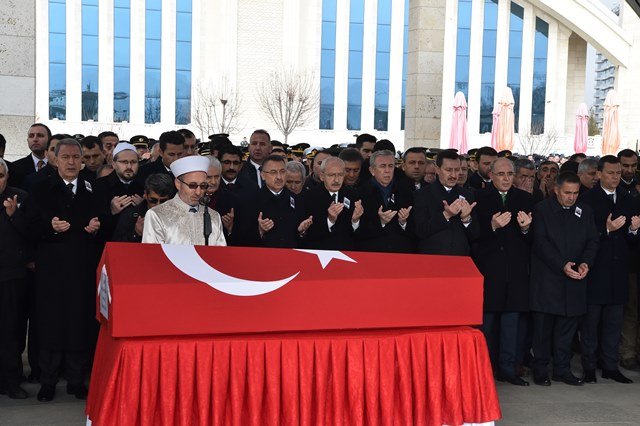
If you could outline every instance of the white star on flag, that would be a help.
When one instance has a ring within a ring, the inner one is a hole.
[[[304,249],[294,249],[294,250],[307,253],[312,254],[317,256],[324,270],[331,260],[336,259],[354,263],[358,263],[354,260],[343,253],[339,251],[318,250]]]

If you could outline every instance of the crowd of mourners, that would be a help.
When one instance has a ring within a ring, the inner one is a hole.
[[[291,146],[272,140],[268,132],[258,129],[238,147],[223,133],[200,142],[189,129],[164,132],[156,142],[141,134],[123,142],[113,131],[93,136],[53,134],[46,125],[32,124],[25,138],[31,154],[11,163],[2,159],[7,141],[0,135],[0,380],[0,393],[13,398],[28,398],[21,382],[40,383],[38,401],[53,401],[58,380],[65,377],[67,392],[83,400],[87,395],[86,383],[99,328],[95,313],[96,269],[105,243],[112,241],[141,243],[145,234],[145,216],[187,191],[194,200],[205,200],[223,226],[217,245],[408,253],[471,257],[484,278],[483,330],[497,380],[517,385],[551,385],[551,380],[577,386],[603,379],[632,383],[620,370],[638,370],[638,300],[636,266],[640,207],[637,152],[627,149],[595,159],[579,153],[567,158],[516,155],[484,146],[462,155],[455,151],[413,147],[400,154],[391,141],[360,133],[354,144],[343,144],[324,149],[302,144]],[[203,156],[209,160],[206,182],[187,182],[172,174],[172,164],[184,156]],[[582,371],[574,376],[570,366],[574,353],[580,353]],[[429,268],[437,264],[437,257],[415,258]],[[27,350],[29,370],[23,370],[22,353]]]

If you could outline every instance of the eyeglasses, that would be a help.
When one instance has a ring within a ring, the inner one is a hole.
[[[286,170],[284,169],[280,169],[282,170],[275,170],[263,171],[263,173],[267,174],[273,177],[274,176],[278,175],[279,176],[283,176],[286,174]]]
[[[116,160],[116,162],[126,166],[131,166],[136,165],[140,162],[137,160]]]
[[[162,198],[149,197],[147,200],[149,204],[161,204],[167,201],[170,198]]]
[[[207,190],[209,188],[209,184],[205,182],[206,183],[200,183],[200,184],[193,182],[187,183],[180,179],[177,179],[191,190],[195,190],[199,188],[203,190]]]
[[[232,165],[230,164],[236,165],[236,166],[241,164],[241,162],[237,160],[234,161],[230,160],[222,160],[221,163],[227,165]]]

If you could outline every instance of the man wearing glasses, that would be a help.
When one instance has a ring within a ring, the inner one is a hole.
[[[173,180],[168,175],[159,173],[150,175],[145,182],[144,197],[144,201],[135,207],[127,209],[121,213],[115,230],[113,236],[113,241],[126,242],[141,242],[144,228],[144,218],[148,210],[169,200],[174,197],[176,190]]]
[[[212,232],[208,240],[208,246],[226,246],[221,219],[218,213],[205,205],[206,201],[202,199],[206,194],[209,185],[207,181],[207,173],[210,162],[208,158],[199,156],[188,156],[171,162],[171,172],[176,177],[174,182],[178,192],[172,199],[149,210],[145,216],[142,243],[198,245],[205,245],[204,228],[204,209],[208,210]]]
[[[104,218],[103,223],[103,234],[107,241],[111,241],[113,233],[122,212],[129,208],[133,208],[142,203],[143,187],[135,179],[139,169],[139,160],[136,147],[129,143],[123,142],[115,146],[113,150],[113,164],[114,172],[105,177],[97,179],[95,183],[95,192],[100,204],[101,212]]]
[[[285,161],[281,156],[271,155],[265,158],[261,168],[261,178],[264,182],[264,186],[252,194],[242,198],[242,207],[241,212],[235,232],[237,240],[236,245],[284,248],[294,248],[299,246],[313,220],[309,217],[305,217],[305,209],[300,198],[285,188],[286,166]]]

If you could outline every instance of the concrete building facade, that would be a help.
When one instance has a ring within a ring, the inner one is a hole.
[[[9,140],[6,155],[10,160],[26,153],[26,126],[35,121],[47,123],[54,132],[93,134],[106,130],[116,131],[123,140],[140,133],[156,138],[164,130],[188,127],[200,137],[208,136],[194,121],[203,98],[212,98],[218,110],[239,97],[242,112],[230,136],[237,143],[255,128],[267,128],[277,140],[283,136],[259,108],[256,94],[263,82],[276,70],[292,70],[313,75],[319,103],[308,121],[290,136],[289,143],[305,142],[320,146],[354,141],[354,134],[366,132],[394,141],[399,149],[414,146],[444,147],[448,146],[452,100],[459,89],[467,96],[470,147],[488,144],[491,127],[490,112],[508,85],[516,96],[518,133],[555,132],[561,145],[573,138],[575,108],[584,100],[586,49],[589,42],[615,66],[615,88],[620,92],[624,145],[632,145],[640,131],[640,87],[634,79],[640,65],[640,19],[623,3],[619,18],[596,0],[308,0],[27,0],[7,0],[0,7],[0,132]]]

